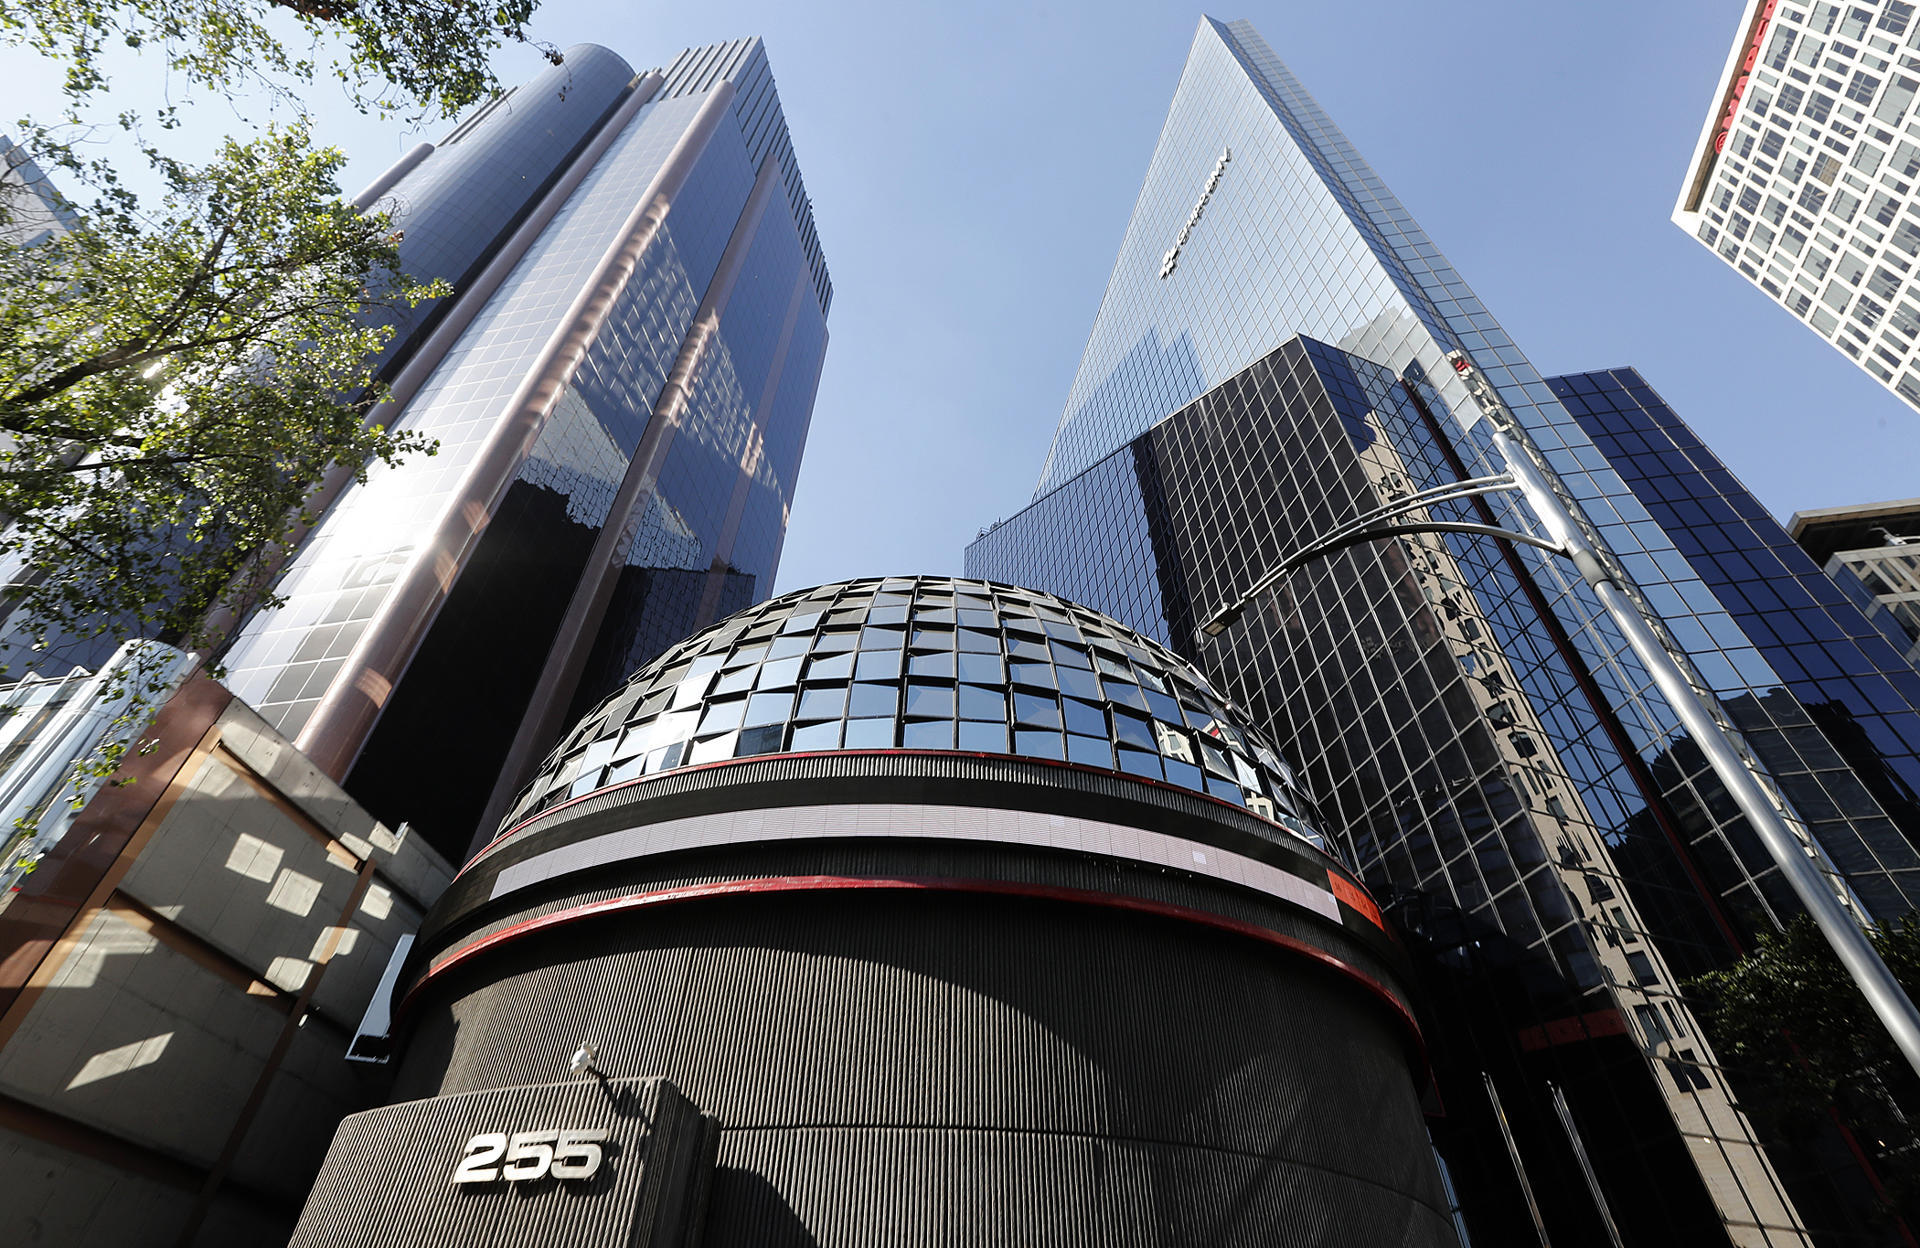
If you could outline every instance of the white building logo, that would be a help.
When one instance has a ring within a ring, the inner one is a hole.
[[[1223,148],[1202,193],[1182,227],[1173,246],[1163,255],[1159,276],[1164,280],[1176,269],[1181,249],[1187,242],[1198,223],[1212,195],[1215,191],[1231,158],[1231,148]]]

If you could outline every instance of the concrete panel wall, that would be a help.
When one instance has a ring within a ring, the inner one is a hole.
[[[384,828],[246,707],[234,702],[198,742],[172,743],[183,762],[170,774],[147,777],[153,808],[16,1001],[0,1015],[0,1164],[9,1178],[0,1209],[0,1243],[152,1245],[274,1242],[287,1234],[341,1116],[382,1099],[383,1073],[344,1061],[345,1049],[399,938],[411,932],[451,877],[451,868],[416,838]],[[29,1185],[29,1196],[15,1200],[16,1179]]]

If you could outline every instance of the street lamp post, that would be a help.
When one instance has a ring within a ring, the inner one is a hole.
[[[1232,601],[1217,609],[1199,628],[1197,638],[1202,644],[1229,628],[1258,597],[1305,564],[1352,546],[1405,533],[1468,533],[1538,547],[1569,559],[1598,599],[1743,814],[1910,1065],[1920,1074],[1920,1013],[1815,864],[1810,850],[1791,829],[1697,692],[1683,667],[1662,641],[1635,600],[1626,593],[1583,536],[1577,519],[1529,457],[1509,437],[1514,418],[1494,389],[1460,351],[1447,358],[1490,422],[1494,442],[1509,470],[1504,474],[1457,482],[1421,491],[1355,518],[1303,544]],[[1508,490],[1519,493],[1553,536],[1544,538],[1491,525],[1401,518],[1443,502]]]

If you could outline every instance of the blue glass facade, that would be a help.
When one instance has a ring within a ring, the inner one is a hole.
[[[1668,625],[1690,650],[1712,650],[1712,635],[1687,606],[1693,579],[1703,582],[1780,678],[1780,685],[1725,704],[1828,852],[1875,915],[1894,916],[1920,906],[1920,715],[1920,671],[1813,561],[1636,372],[1618,369],[1549,379],[1549,383],[1648,512],[1686,558],[1691,577],[1641,585]],[[1760,715],[1755,704],[1779,709]]]
[[[407,228],[408,261],[424,271],[478,282],[477,306],[439,310],[394,353],[394,367],[426,371],[395,423],[439,439],[438,454],[374,470],[335,502],[289,564],[278,588],[286,604],[247,623],[227,657],[231,685],[388,822],[407,818],[457,860],[484,814],[518,786],[502,773],[532,765],[578,700],[589,704],[677,638],[770,592],[824,350],[831,290],[765,52],[757,39],[690,50],[664,69],[637,75],[605,48],[569,49],[566,65],[488,105],[383,197]],[[425,739],[447,783],[423,792],[416,748]],[[573,73],[564,96],[551,77]],[[394,766],[403,742],[414,761]]]
[[[1196,645],[1193,627],[1307,540],[1405,493],[1509,467],[1486,416],[1444,360],[1461,349],[1482,369],[1518,422],[1507,443],[1550,480],[1628,592],[1659,619],[1664,641],[1863,916],[1903,915],[1917,903],[1903,734],[1861,727],[1913,712],[1913,689],[1865,625],[1797,615],[1850,682],[1816,692],[1777,654],[1785,636],[1744,624],[1779,617],[1759,586],[1810,612],[1839,611],[1838,591],[1756,558],[1764,512],[1698,460],[1685,486],[1641,462],[1615,463],[1604,435],[1629,423],[1591,381],[1541,378],[1387,189],[1249,26],[1202,21],[1032,505],[969,547],[967,574],[1035,586],[1102,610],[1184,654],[1258,718],[1302,768],[1334,839],[1376,891],[1390,895],[1448,995],[1497,997],[1453,1020],[1456,1128],[1437,1132],[1466,1207],[1500,1238],[1533,1232],[1499,1218],[1520,1208],[1505,1150],[1490,1152],[1479,1071],[1493,1071],[1551,1197],[1554,1240],[1578,1242],[1598,1225],[1548,1089],[1564,1089],[1627,1242],[1879,1243],[1865,1174],[1839,1143],[1761,1139],[1689,1007],[1686,979],[1725,963],[1799,909],[1790,890],[1577,572],[1547,553],[1454,534],[1375,543],[1306,566],[1214,644]],[[1434,517],[1547,533],[1524,501],[1504,493],[1433,508]],[[1611,385],[1643,415],[1659,403],[1636,377]],[[1694,554],[1738,550],[1749,562],[1696,566]]]

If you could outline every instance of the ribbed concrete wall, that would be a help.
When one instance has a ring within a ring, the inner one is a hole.
[[[596,1043],[609,1076],[666,1076],[723,1127],[704,1244],[1451,1244],[1415,1094],[1404,1032],[1384,1008],[1349,981],[1295,955],[1181,922],[1053,902],[965,896],[822,893],[731,898],[580,923],[516,941],[429,984],[416,1003],[397,1094],[408,1098],[555,1081],[582,1040]]]
[[[686,1248],[697,1243],[711,1165],[712,1125],[671,1086],[660,1080],[599,1080],[585,1076],[555,1085],[508,1088],[395,1105],[351,1116],[341,1125],[290,1248],[445,1248],[452,1245],[619,1245],[623,1248]],[[541,1177],[512,1183],[496,1176],[491,1182],[452,1183],[468,1140],[482,1133],[598,1128],[606,1133],[594,1174],[583,1178]]]

